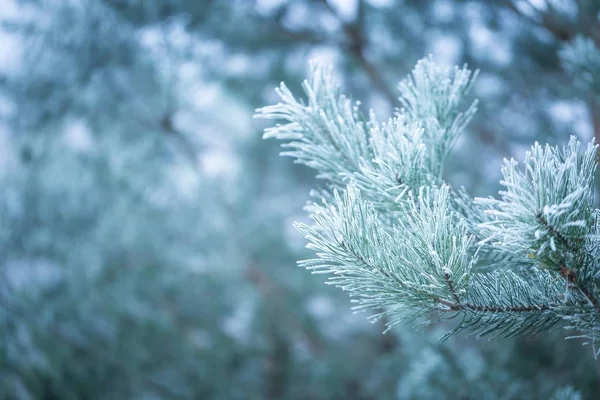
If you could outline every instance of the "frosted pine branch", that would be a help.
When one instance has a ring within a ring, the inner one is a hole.
[[[315,225],[297,224],[318,257],[299,264],[315,273],[331,274],[328,282],[349,292],[358,309],[377,310],[374,319],[385,317],[390,327],[406,321],[430,322],[449,317],[458,317],[458,324],[448,335],[468,329],[480,335],[512,335],[537,332],[560,326],[582,332],[580,336],[596,342],[600,335],[599,279],[600,275],[599,217],[594,205],[593,177],[596,166],[597,147],[593,142],[580,154],[580,143],[573,138],[562,148],[535,144],[521,165],[513,160],[504,162],[501,198],[473,199],[463,189],[453,190],[442,180],[443,166],[452,146],[475,113],[477,101],[461,112],[461,105],[476,76],[467,69],[441,68],[428,58],[419,62],[408,79],[399,84],[401,109],[386,123],[377,123],[373,111],[365,119],[355,103],[339,93],[330,69],[311,64],[311,78],[303,84],[308,103],[294,97],[284,84],[278,89],[281,103],[258,110],[259,117],[286,121],[266,130],[265,136],[283,139],[290,150],[284,153],[313,168],[329,185],[322,204],[315,204],[312,215]]]

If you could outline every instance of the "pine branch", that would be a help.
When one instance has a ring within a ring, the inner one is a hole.
[[[339,87],[333,79],[332,70],[312,63],[310,77],[303,85],[308,102],[297,100],[283,83],[277,91],[281,99],[279,104],[258,109],[256,117],[272,119],[283,119],[287,123],[265,130],[265,138],[273,137],[292,141],[283,146],[292,150],[282,154],[294,157],[297,161],[318,170],[320,178],[326,179],[333,188],[343,188],[349,181],[354,181],[366,197],[375,202],[378,206],[391,211],[398,211],[399,203],[408,189],[416,189],[423,185],[440,184],[443,170],[443,163],[459,134],[471,119],[476,109],[476,101],[463,113],[458,108],[471,87],[475,75],[466,69],[439,68],[430,58],[420,61],[410,77],[400,87],[404,111],[384,124],[378,124],[372,111],[368,119],[363,117],[358,108],[358,104],[354,104],[345,96],[339,94]],[[425,114],[435,112],[429,117]]]
[[[402,111],[386,124],[377,123],[373,114],[365,121],[347,98],[339,95],[330,71],[314,67],[312,76],[304,85],[308,103],[296,100],[283,84],[279,90],[282,103],[258,110],[257,116],[285,120],[286,124],[267,129],[264,136],[292,141],[285,146],[294,149],[285,153],[318,170],[320,177],[328,180],[333,195],[326,193],[323,205],[313,204],[314,226],[297,225],[318,257],[299,263],[314,273],[332,274],[328,282],[348,291],[358,305],[355,309],[377,309],[374,319],[387,318],[389,328],[403,321],[421,319],[426,311],[433,311],[437,319],[448,313],[461,317],[459,324],[446,337],[467,329],[474,331],[479,335],[537,333],[566,321],[571,328],[584,330],[591,340],[596,340],[598,308],[597,297],[588,281],[597,275],[600,268],[584,250],[596,230],[596,215],[593,206],[593,179],[597,146],[591,143],[581,155],[575,138],[562,148],[536,145],[526,155],[522,171],[515,160],[506,161],[502,169],[504,190],[500,192],[501,198],[471,199],[463,190],[453,191],[441,180],[444,162],[457,138],[476,110],[476,101],[463,114],[459,110],[461,100],[470,89],[474,75],[466,69],[449,70],[436,66],[430,58],[418,63],[410,77],[400,84]],[[492,272],[477,272],[480,253],[482,262],[489,262]],[[504,262],[515,264],[515,270],[508,269]],[[565,292],[564,280],[572,290]]]
[[[423,311],[456,312],[464,317],[452,334],[468,328],[487,334],[495,330],[510,334],[547,329],[561,320],[555,309],[568,305],[560,299],[562,288],[544,272],[533,280],[526,281],[510,273],[478,274],[471,271],[476,260],[469,256],[469,240],[458,242],[459,237],[465,238],[466,226],[463,220],[448,209],[448,189],[422,193],[410,203],[414,206],[407,211],[408,217],[401,228],[387,234],[379,225],[375,209],[359,198],[356,189],[350,187],[343,198],[336,194],[336,205],[316,206],[314,217],[318,227],[298,226],[310,241],[309,247],[317,251],[319,259],[305,261],[300,264],[317,273],[332,273],[331,283],[351,292],[351,296],[358,298],[358,310],[367,307],[381,310],[374,318],[390,317],[390,327],[402,319],[422,318]],[[369,243],[377,245],[372,250]]]
[[[432,300],[443,306],[442,311],[466,311],[482,313],[493,313],[497,314],[506,313],[531,312],[549,311],[552,307],[557,307],[559,305],[545,304],[526,306],[511,306],[507,307],[495,306],[488,306],[465,303],[460,300],[457,292],[451,280],[449,272],[444,272],[444,277],[446,285],[452,297],[452,301],[438,296],[432,296]],[[367,270],[375,271],[376,270],[380,271],[384,277],[393,281],[399,285],[404,284],[394,276],[390,274],[383,269],[377,267],[366,262],[363,256],[358,253],[355,249],[346,245],[343,242],[339,244],[341,248],[348,251],[355,259],[357,263]]]

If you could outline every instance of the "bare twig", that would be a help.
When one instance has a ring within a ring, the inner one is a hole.
[[[577,33],[572,31],[567,28],[567,27],[557,24],[551,14],[547,13],[537,12],[535,16],[533,16],[523,12],[512,0],[505,0],[502,2],[506,7],[506,8],[512,12],[518,17],[534,25],[546,30],[561,41],[570,41]]]
[[[375,66],[366,56],[366,49],[368,45],[365,33],[365,16],[366,10],[364,0],[359,0],[357,7],[357,15],[354,21],[350,22],[345,22],[332,5],[326,0],[321,0],[330,13],[334,15],[342,25],[346,38],[347,43],[345,47],[347,52],[356,60],[358,64],[368,76],[378,90],[392,107],[396,106],[398,102],[396,94],[390,90],[390,87],[382,75]]]
[[[600,25],[594,18],[590,18],[582,7],[578,1],[578,17],[581,21],[575,29],[571,29],[563,24],[558,24],[553,14],[557,14],[552,7],[549,12],[536,12],[536,16],[532,16],[525,13],[511,0],[503,0],[502,2],[506,7],[518,17],[526,21],[546,30],[561,42],[567,42],[573,40],[578,33],[582,33],[594,41],[600,47]],[[592,126],[594,130],[594,136],[597,142],[600,140],[600,113],[597,102],[593,100],[588,100],[588,107],[590,111]]]
[[[167,112],[156,121],[147,120],[140,117],[136,118],[136,121],[141,125],[147,129],[163,133],[167,137],[172,139],[173,143],[193,166],[197,166],[197,157],[196,146],[188,139],[184,133],[176,129],[173,123],[173,112]]]

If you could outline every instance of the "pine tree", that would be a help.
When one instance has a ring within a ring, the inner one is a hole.
[[[314,183],[311,170],[279,159],[273,142],[260,140],[260,127],[251,121],[252,109],[273,100],[271,87],[282,80],[299,83],[308,57],[319,54],[333,58],[344,87],[385,117],[398,104],[392,81],[427,52],[480,67],[483,72],[473,90],[482,100],[466,134],[456,142],[446,168],[430,175],[392,175],[392,183],[447,178],[451,185],[466,180],[478,195],[498,178],[480,168],[463,168],[488,158],[492,161],[517,149],[524,140],[563,141],[566,130],[558,129],[580,117],[557,121],[546,109],[565,103],[577,114],[593,103],[587,82],[572,86],[562,71],[556,51],[579,32],[591,38],[584,22],[567,20],[566,27],[578,27],[571,36],[549,37],[546,28],[519,15],[499,2],[356,2],[360,6],[350,12],[339,5],[345,2],[291,0],[282,2],[47,0],[20,2],[15,14],[2,22],[3,34],[16,39],[20,63],[11,69],[0,68],[2,135],[0,242],[2,261],[0,265],[0,398],[34,399],[207,398],[535,398],[591,396],[597,386],[593,360],[574,342],[556,342],[556,335],[541,335],[534,340],[473,341],[460,335],[440,344],[436,339],[447,325],[436,325],[425,332],[399,327],[382,336],[388,317],[371,326],[349,309],[345,293],[322,285],[322,278],[293,267],[295,260],[308,257],[300,236],[287,226],[300,215],[305,194]],[[371,179],[386,181],[385,168],[398,166],[403,160],[369,170],[377,175],[355,182],[363,197],[371,193],[375,212],[393,212],[391,196],[379,200]],[[564,53],[565,67],[577,77],[587,62],[583,52]],[[358,178],[350,160],[336,186],[342,199],[347,180]],[[484,33],[500,46],[499,53],[482,51]],[[493,250],[478,253],[478,268]],[[433,154],[413,154],[427,162]],[[573,105],[576,93],[587,102]],[[532,103],[531,114],[520,105]]]

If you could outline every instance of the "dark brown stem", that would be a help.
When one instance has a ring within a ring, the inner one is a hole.
[[[368,75],[375,86],[380,91],[387,101],[392,107],[397,105],[397,96],[389,89],[389,85],[385,81],[382,76],[378,73],[377,69],[366,57],[363,50],[358,48],[351,48],[350,53],[356,60],[361,67]]]
[[[400,185],[402,185],[404,183],[402,179],[401,178],[397,172],[394,177],[396,182]]]
[[[578,23],[574,30],[562,24],[557,23],[555,17],[552,13],[553,9],[551,8],[546,12],[537,12],[535,17],[525,13],[511,0],[503,0],[502,2],[508,10],[514,13],[517,17],[525,20],[547,31],[560,41],[565,42],[571,41],[578,33],[582,33],[594,41],[597,46],[600,46],[600,26],[594,17],[590,18],[589,10],[583,9],[582,5],[578,3]],[[597,143],[600,139],[600,115],[598,110],[596,101],[590,100],[588,104],[595,136]]]
[[[183,155],[192,166],[197,167],[198,156],[196,150],[196,146],[188,139],[184,133],[176,129],[173,122],[173,113],[167,112],[157,121],[146,120],[140,117],[134,118],[137,122],[145,128],[162,133],[168,138],[172,140],[173,145],[178,148]]]
[[[586,297],[587,300],[595,307],[600,310],[600,306],[597,299],[587,288],[583,286],[578,282],[576,273],[572,270],[565,267],[566,266],[561,266],[560,271],[561,276],[563,276],[569,283],[571,285]]]
[[[561,244],[571,251],[575,251],[571,245],[567,239],[551,225],[548,222],[544,217],[541,211],[536,216],[537,220],[548,230],[551,235],[561,242]]]
[[[546,30],[561,41],[570,41],[577,33],[564,26],[557,23],[555,17],[548,12],[537,12],[535,16],[529,15],[525,13],[511,0],[505,0],[504,3],[506,7],[518,17],[530,23]]]
[[[598,301],[588,289],[581,287],[579,287],[579,289],[586,297],[591,303],[593,305],[600,310],[599,304]]]
[[[388,84],[373,63],[369,61],[365,54],[367,43],[364,26],[365,22],[365,4],[364,0],[359,0],[356,19],[351,22],[344,22],[335,9],[327,0],[320,0],[330,13],[334,15],[341,23],[347,40],[346,49],[368,76],[375,86],[385,98],[392,108],[398,104],[397,95],[391,90]]]
[[[457,294],[453,284],[450,278],[450,274],[447,272],[445,272],[444,275],[446,283],[451,294],[456,304],[460,304],[460,300]]]

